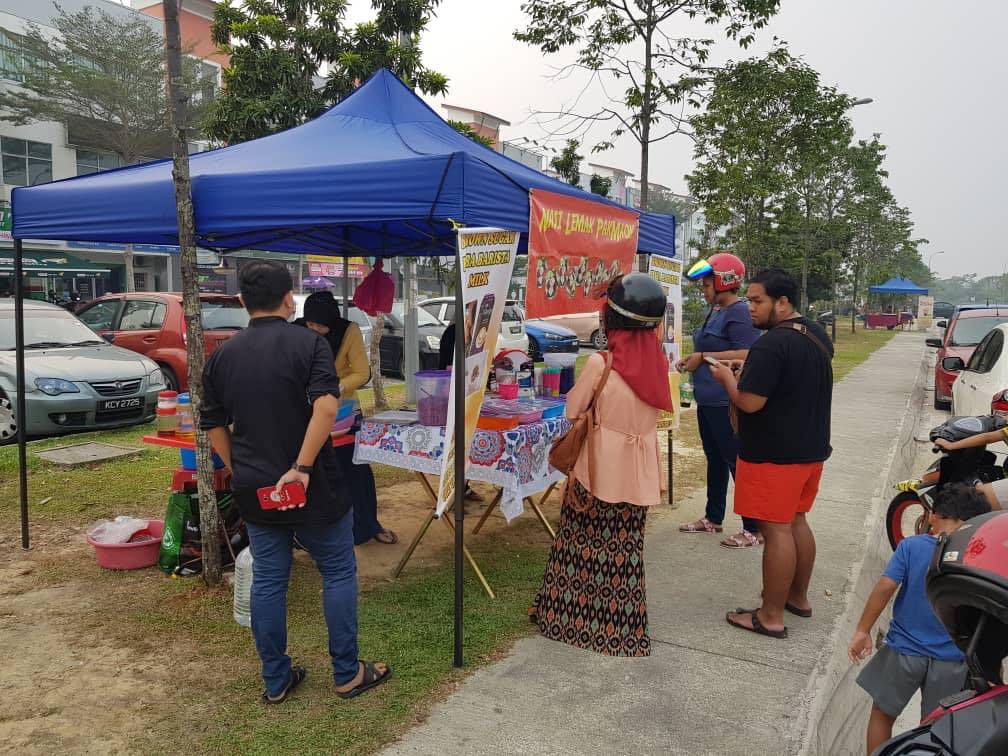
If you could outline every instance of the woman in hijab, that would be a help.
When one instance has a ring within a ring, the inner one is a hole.
[[[315,292],[304,301],[304,318],[296,322],[308,327],[326,338],[335,356],[335,369],[339,379],[341,400],[356,401],[356,391],[370,380],[371,372],[359,326],[341,316],[339,304],[330,291]],[[398,539],[395,533],[382,527],[377,519],[377,500],[373,473],[369,465],[358,465],[353,462],[354,445],[348,444],[335,447],[336,456],[340,462],[348,490],[353,500],[355,545],[359,545],[372,540],[387,544],[397,543]]]
[[[611,360],[611,368],[596,402],[598,425],[574,466],[565,491],[559,532],[552,546],[542,586],[529,615],[545,637],[613,656],[645,656],[650,655],[643,556],[646,509],[661,502],[662,476],[656,430],[660,412],[673,410],[668,377],[669,365],[655,330],[664,317],[667,298],[658,283],[645,273],[630,273],[610,284],[603,314],[609,351],[591,356],[567,398],[567,418],[574,419],[587,408]]]

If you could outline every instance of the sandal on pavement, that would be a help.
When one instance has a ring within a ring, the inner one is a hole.
[[[726,613],[726,621],[731,625],[738,628],[761,635],[778,639],[786,639],[788,636],[787,626],[780,630],[773,630],[766,628],[758,618],[758,610],[753,610],[737,609],[733,614],[744,615],[748,614],[751,618],[752,627],[731,619],[732,612]]]
[[[743,529],[740,533],[724,539],[719,543],[723,547],[731,549],[737,549],[755,547],[763,544],[764,540],[761,535],[752,533]]]
[[[713,523],[705,517],[696,521],[682,524],[679,527],[679,532],[686,533],[721,533],[723,529],[722,525]]]
[[[267,690],[262,693],[262,702],[268,704],[279,704],[284,702],[290,694],[295,689],[303,682],[307,675],[305,668],[298,666],[294,666],[291,670],[291,680],[280,694],[276,697],[271,697]]]
[[[337,695],[341,698],[346,699],[350,699],[358,696],[380,685],[388,680],[392,673],[392,668],[386,668],[385,673],[379,673],[374,662],[360,661],[363,669],[363,674],[361,683],[348,691],[342,692],[337,691]]]
[[[807,609],[801,609],[789,602],[785,604],[785,611],[802,618],[811,618],[813,613],[811,608]]]
[[[398,536],[392,531],[384,528],[375,535],[374,540],[380,543],[390,545],[398,543]]]

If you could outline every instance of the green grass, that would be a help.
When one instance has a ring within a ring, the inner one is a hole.
[[[857,331],[852,334],[848,324],[842,324],[838,323],[837,340],[834,345],[835,353],[833,364],[835,382],[841,380],[854,368],[862,363],[877,349],[884,346],[897,332],[885,330],[867,330],[859,327]]]

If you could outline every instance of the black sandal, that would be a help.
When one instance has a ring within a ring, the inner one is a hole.
[[[397,535],[393,531],[383,528],[375,535],[374,540],[381,544],[392,545],[397,544],[399,540]]]
[[[279,704],[284,702],[294,690],[303,682],[307,675],[305,668],[298,666],[293,666],[291,670],[291,680],[277,699],[269,696],[268,691],[264,691],[262,695],[262,702],[268,704]]]
[[[341,692],[337,691],[337,695],[341,698],[346,699],[350,699],[358,696],[380,685],[385,682],[391,677],[392,669],[388,666],[384,673],[379,673],[374,663],[361,660],[359,662],[363,668],[363,678],[360,684],[346,692]]]
[[[788,631],[786,627],[781,630],[773,630],[766,628],[758,618],[758,610],[748,610],[739,608],[733,613],[742,615],[749,614],[751,617],[752,627],[747,626],[739,622],[735,621],[731,618],[731,612],[726,614],[726,621],[731,625],[738,628],[761,635],[778,639],[786,639],[788,636]]]

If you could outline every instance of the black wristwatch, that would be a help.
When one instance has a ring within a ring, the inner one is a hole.
[[[292,470],[305,474],[311,474],[313,471],[313,465],[303,465],[296,463],[292,465]]]

